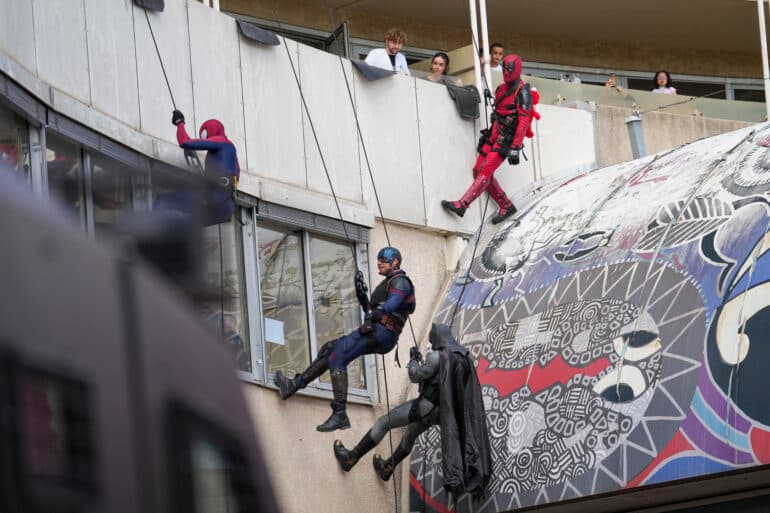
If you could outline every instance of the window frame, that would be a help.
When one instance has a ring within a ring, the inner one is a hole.
[[[344,230],[340,221],[274,204],[257,199],[255,208],[242,208],[239,214],[241,229],[247,305],[248,305],[249,341],[251,345],[252,372],[238,371],[242,379],[274,388],[273,373],[269,372],[269,365],[264,330],[264,320],[258,251],[258,228],[262,223],[282,228],[301,232],[301,247],[304,270],[305,301],[307,306],[305,313],[308,325],[310,358],[315,358],[319,349],[315,322],[310,247],[310,239],[315,235],[344,244],[349,243],[344,237]],[[363,355],[365,388],[349,388],[349,401],[368,403],[373,402],[377,386],[376,355]],[[368,229],[345,222],[350,242],[354,246],[358,268],[366,275],[368,271]],[[318,378],[298,393],[327,398],[331,396],[331,385],[323,382]],[[363,321],[364,311],[358,308],[359,321]]]

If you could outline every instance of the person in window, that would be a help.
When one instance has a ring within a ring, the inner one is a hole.
[[[431,61],[431,74],[427,76],[428,80],[442,83],[446,85],[457,85],[455,81],[448,75],[449,65],[449,56],[443,52],[438,52],[433,57]]]
[[[345,336],[328,342],[321,347],[315,360],[301,373],[289,379],[280,371],[276,371],[274,380],[279,389],[280,398],[286,400],[329,369],[333,389],[332,414],[325,422],[317,426],[317,431],[326,432],[349,428],[350,424],[346,411],[346,403],[348,384],[347,365],[364,354],[386,354],[394,348],[408,316],[415,311],[415,290],[411,281],[400,267],[402,260],[401,253],[394,247],[385,247],[378,252],[377,259],[378,273],[385,277],[371,294],[371,299],[367,295],[368,290],[364,282],[362,273],[358,271],[355,278],[356,294],[363,309],[367,312],[364,323],[358,328]]]
[[[405,32],[397,28],[392,28],[386,34],[384,40],[385,44],[385,48],[379,48],[371,50],[368,54],[365,60],[366,64],[380,68],[409,75],[410,74],[405,56],[400,51],[402,47],[407,41],[407,36]]]
[[[474,181],[470,187],[458,201],[442,200],[441,205],[448,211],[462,217],[470,204],[486,190],[499,207],[499,213],[491,219],[493,224],[498,224],[515,213],[516,209],[493,175],[502,162],[507,158],[510,164],[518,165],[525,136],[531,137],[530,125],[533,117],[540,118],[533,106],[537,101],[537,95],[531,91],[530,85],[521,80],[522,61],[518,55],[510,54],[503,61],[503,82],[495,90],[493,120],[491,130],[483,130],[477,148],[478,156],[473,169]],[[487,90],[485,94],[491,98],[491,93]]]
[[[655,75],[653,82],[654,88],[651,92],[662,94],[668,94],[673,95],[677,94],[677,90],[673,85],[669,72],[665,70],[659,70]]]
[[[491,71],[497,71],[502,72],[502,62],[504,54],[504,46],[500,43],[494,43],[490,46],[489,53],[489,65]],[[484,56],[482,55],[480,60],[482,65],[484,64],[486,60]]]
[[[205,225],[210,225],[228,222],[235,211],[234,192],[237,187],[240,169],[235,146],[225,134],[224,126],[219,120],[211,119],[204,122],[200,127],[198,140],[190,138],[185,127],[185,117],[181,111],[173,110],[172,122],[177,128],[177,138],[179,146],[187,151],[207,151],[204,167],[206,176],[217,183],[207,194],[203,220]],[[173,210],[190,213],[194,207],[188,203],[196,196],[185,192],[168,193],[156,201],[157,209]]]
[[[490,446],[480,385],[467,349],[456,342],[448,326],[433,323],[429,338],[432,349],[423,360],[416,346],[411,348],[408,369],[410,381],[419,384],[419,396],[396,407],[378,419],[352,450],[347,449],[340,440],[335,440],[333,448],[336,459],[343,471],[349,472],[362,456],[377,446],[390,429],[407,426],[405,432],[393,454],[385,461],[378,453],[373,456],[373,467],[381,480],[388,481],[397,465],[410,454],[418,436],[435,424],[441,427],[442,448],[447,449],[442,455],[443,474],[447,485],[454,488],[453,492],[476,492],[482,489],[491,476]]]

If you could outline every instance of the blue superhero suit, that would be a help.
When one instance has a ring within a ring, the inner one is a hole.
[[[328,342],[321,347],[316,358],[305,371],[291,379],[283,375],[282,371],[277,371],[274,379],[279,388],[282,399],[286,399],[321,375],[328,369],[330,372],[334,399],[331,405],[334,414],[325,422],[316,428],[320,431],[329,431],[351,427],[345,411],[348,384],[347,375],[347,364],[365,354],[385,354],[395,347],[402,329],[410,314],[415,311],[415,288],[405,272],[398,267],[401,259],[396,249],[394,255],[397,260],[373,292],[370,299],[359,297],[359,301],[366,302],[372,306],[363,325],[345,336]]]

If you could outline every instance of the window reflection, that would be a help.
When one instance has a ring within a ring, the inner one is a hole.
[[[260,226],[257,235],[259,247],[259,267],[266,348],[268,359],[268,372],[272,373],[279,369],[290,374],[302,372],[310,361],[306,295],[302,251],[301,232]]]
[[[251,355],[247,319],[247,309],[241,232],[232,222],[205,227],[203,231],[204,259],[204,277],[206,289],[212,292],[213,299],[202,304],[202,315],[206,323],[217,335],[221,336],[225,344],[232,350],[240,371],[252,372]]]
[[[318,347],[329,341],[345,335],[360,325],[360,308],[355,293],[353,279],[356,269],[350,245],[314,236],[310,240],[310,255],[313,292],[313,309]],[[349,383],[351,388],[365,389],[363,358],[358,358],[348,366]],[[324,374],[322,381],[329,382],[328,374]]]
[[[132,177],[136,172],[109,158],[94,153],[91,160],[92,173],[91,174],[94,226],[97,237],[103,234],[105,230],[115,223],[123,212],[130,212],[132,208]]]
[[[63,139],[50,132],[46,132],[46,139],[47,152],[46,153],[49,196],[57,200],[83,224],[85,219],[84,202],[84,183],[81,150],[79,146]]]
[[[0,105],[0,172],[9,172],[17,175],[27,183],[31,183],[29,156],[29,143],[27,122],[10,110]]]

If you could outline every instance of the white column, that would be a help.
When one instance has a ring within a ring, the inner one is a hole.
[[[765,97],[766,115],[770,121],[770,68],[768,64],[768,58],[767,39],[765,19],[764,8],[763,6],[764,0],[757,0],[760,38],[762,57],[763,73],[763,77]]]
[[[486,80],[486,87],[491,88],[491,74],[489,62],[489,48],[490,44],[488,32],[487,17],[486,0],[479,0],[479,6],[482,36],[481,49],[486,58],[485,59],[485,63],[483,68],[483,72]]]
[[[472,44],[474,53],[473,57],[474,67],[474,72],[477,88],[483,100],[483,88],[481,78],[481,73],[479,59],[477,54],[479,41],[477,23],[477,13],[475,0],[469,0],[471,29],[472,33]]]

